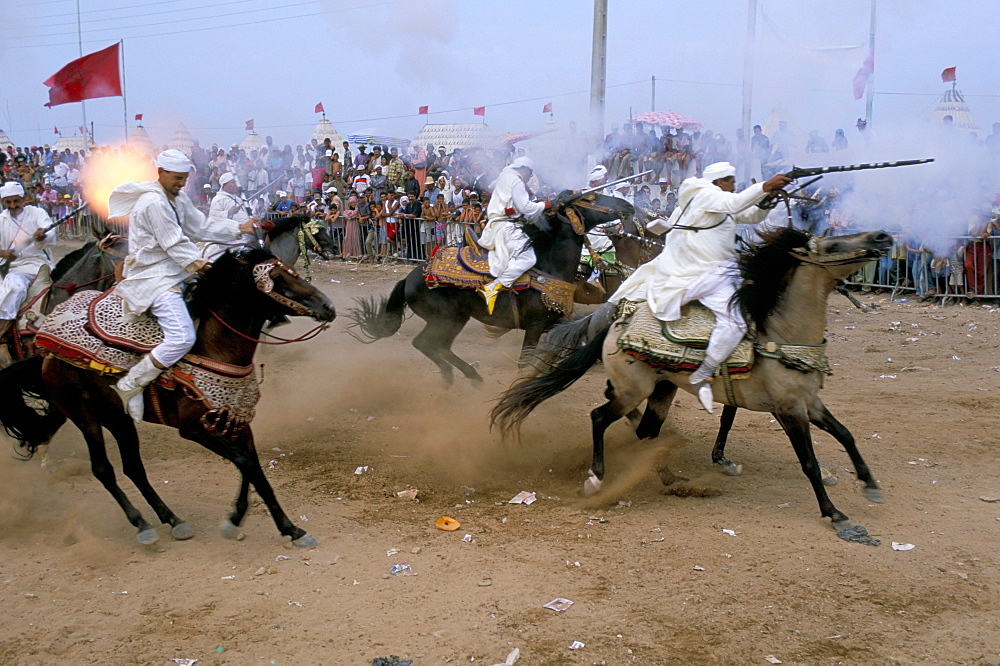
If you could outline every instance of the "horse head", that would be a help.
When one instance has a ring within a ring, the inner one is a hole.
[[[837,281],[851,275],[868,262],[886,255],[893,243],[892,237],[884,231],[872,231],[847,236],[819,237],[797,229],[781,228],[762,234],[763,242],[742,253],[739,259],[739,268],[744,281],[734,298],[761,332],[765,331],[767,319],[777,308],[799,266],[812,266],[826,273],[830,290]]]
[[[565,190],[559,194],[553,202],[553,209],[548,213],[568,223],[577,234],[581,236],[598,225],[617,219],[624,221],[632,217],[635,212],[633,205],[626,200],[593,192],[582,195],[575,191]]]
[[[242,248],[224,254],[215,262],[193,291],[191,305],[192,313],[199,317],[206,308],[218,308],[221,303],[251,303],[267,319],[275,319],[288,315],[309,316],[318,321],[329,322],[334,320],[336,313],[332,302],[314,286],[304,280],[272,254],[264,250],[255,248]]]

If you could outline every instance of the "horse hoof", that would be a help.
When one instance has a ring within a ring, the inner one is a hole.
[[[821,467],[821,478],[823,485],[828,486],[832,486],[838,484],[838,478],[825,468]]]
[[[228,519],[224,519],[220,524],[219,528],[222,535],[226,539],[242,541],[245,537],[239,527],[235,525]]]
[[[726,460],[728,461],[718,463],[719,464],[724,474],[730,476],[741,476],[743,469],[743,465]]]
[[[602,482],[592,471],[584,483],[583,492],[585,496],[590,497],[595,495],[599,492]]]
[[[137,541],[142,545],[147,546],[155,544],[159,539],[159,535],[155,528],[150,527],[139,532],[137,536]]]
[[[882,503],[885,501],[883,492],[881,488],[870,488],[866,487],[863,491],[866,498],[870,501],[877,503]]]
[[[318,543],[317,539],[307,533],[297,539],[293,539],[291,543],[296,547],[301,548],[310,548],[316,546]]]
[[[195,535],[193,528],[185,522],[181,522],[171,527],[171,534],[174,539],[179,540],[187,540],[193,538]]]

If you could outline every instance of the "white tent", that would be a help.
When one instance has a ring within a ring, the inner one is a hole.
[[[72,154],[80,151],[88,152],[94,146],[94,142],[90,140],[89,136],[81,135],[73,136],[61,136],[52,147],[54,152],[62,152],[68,148]]]
[[[439,146],[443,146],[450,152],[457,148],[463,149],[476,147],[481,148],[497,148],[499,143],[496,135],[486,123],[459,123],[457,124],[426,124],[411,141],[410,145],[416,147],[423,147],[427,145],[433,145],[436,150]]]
[[[973,115],[961,92],[953,85],[951,89],[945,91],[938,104],[930,114],[929,119],[936,125],[942,125],[944,116],[949,115],[953,118],[953,124],[955,128],[975,133],[979,138],[983,138],[983,132],[978,122]]]
[[[5,150],[9,147],[14,145],[13,143],[3,130],[0,130],[0,150]]]
[[[258,151],[266,144],[258,133],[255,132],[251,132],[239,143],[239,147],[245,151],[248,156],[255,150]]]
[[[134,152],[152,157],[157,154],[155,146],[145,128],[141,126],[137,126],[133,131],[131,135],[128,139],[128,145]]]
[[[316,139],[318,143],[322,144],[326,138],[330,138],[333,146],[339,148],[343,142],[343,138],[334,127],[330,121],[325,118],[321,118],[318,122],[314,130],[310,139]]]
[[[177,149],[182,151],[189,157],[191,156],[194,140],[193,136],[183,123],[181,123],[173,136],[167,144],[168,149]]]

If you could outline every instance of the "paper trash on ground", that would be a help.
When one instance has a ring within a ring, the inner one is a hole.
[[[535,502],[537,499],[535,492],[521,491],[509,500],[507,504],[522,504],[529,505]]]
[[[916,545],[909,543],[901,543],[892,541],[891,545],[893,550],[900,551],[906,551],[914,549]]]
[[[543,605],[543,607],[557,612],[563,612],[573,605],[574,601],[564,598],[556,598],[551,601]]]

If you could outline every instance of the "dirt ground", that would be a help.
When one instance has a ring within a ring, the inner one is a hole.
[[[724,477],[709,461],[718,418],[705,414],[687,393],[678,397],[663,437],[639,443],[623,421],[610,429],[605,491],[594,500],[580,496],[591,454],[588,412],[603,399],[601,366],[528,418],[521,443],[504,443],[487,428],[486,412],[514,376],[520,333],[492,341],[472,322],[458,339],[458,355],[480,364],[486,386],[477,389],[462,379],[446,390],[432,364],[409,345],[422,322],[411,317],[395,337],[365,347],[345,334],[346,316],[313,342],[259,350],[265,381],[254,427],[260,456],[282,504],[295,521],[320,540],[306,551],[288,546],[255,496],[242,541],[226,541],[216,528],[234,498],[238,476],[229,464],[162,427],[142,426],[145,462],[164,498],[198,533],[192,541],[174,542],[163,527],[158,545],[144,549],[110,495],[92,478],[82,437],[67,425],[43,454],[28,462],[15,461],[11,447],[0,471],[0,664],[168,664],[194,658],[201,664],[366,664],[393,654],[418,664],[497,664],[517,646],[521,665],[1000,663],[1000,474],[997,465],[998,310],[982,306],[938,307],[865,294],[879,309],[866,315],[835,293],[829,303],[830,358],[835,367],[823,400],[853,432],[887,496],[882,506],[864,500],[842,448],[823,432],[815,435],[818,453],[841,481],[829,491],[835,504],[883,542],[879,548],[840,541],[820,511],[784,434],[769,415],[739,412],[728,455],[746,466],[742,477]],[[333,264],[314,266],[315,280],[344,314],[358,295],[387,292],[407,270]],[[655,471],[661,464],[691,479],[688,493],[666,495]],[[462,523],[457,532],[438,531],[433,522],[445,514]],[[519,490],[538,493],[532,505],[506,504]],[[542,607],[557,596],[575,602],[562,613]],[[149,519],[154,515],[126,480],[122,485]],[[390,576],[391,566],[406,562],[416,576]],[[418,489],[416,501],[396,497],[404,489]],[[307,321],[282,329],[304,332]],[[916,546],[894,551],[892,542]]]

